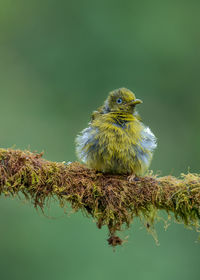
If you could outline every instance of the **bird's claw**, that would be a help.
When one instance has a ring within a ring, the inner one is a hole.
[[[127,177],[127,178],[130,183],[134,181],[136,176],[134,175],[136,174],[133,174]]]
[[[134,174],[133,174],[129,176],[128,175],[127,180],[131,183],[137,181],[139,181],[139,178]]]

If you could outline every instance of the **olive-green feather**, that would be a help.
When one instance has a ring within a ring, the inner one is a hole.
[[[125,88],[123,88],[112,91],[102,106],[98,108],[98,110],[93,112],[88,128],[84,129],[76,139],[77,147],[76,149],[78,157],[90,167],[102,172],[120,174],[128,174],[143,175],[149,167],[156,144],[156,139],[155,137],[148,127],[144,126],[138,114],[135,110],[135,105],[142,103],[142,101],[136,98],[134,94],[129,90]]]

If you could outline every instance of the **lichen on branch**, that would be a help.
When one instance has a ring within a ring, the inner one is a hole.
[[[200,208],[200,175],[188,173],[187,175],[182,174],[180,179],[170,176],[157,178],[156,176],[150,175],[130,180],[126,175],[115,175],[99,173],[77,162],[69,164],[48,161],[42,158],[42,154],[34,153],[27,151],[8,149],[0,149],[0,194],[16,196],[20,193],[24,194],[25,198],[31,200],[35,207],[45,208],[45,202],[52,197],[57,198],[62,208],[68,202],[75,211],[81,210],[96,221],[98,227],[107,226],[109,231],[109,236],[108,243],[113,246],[122,245],[122,240],[116,234],[116,232],[122,230],[123,226],[129,227],[134,218],[138,217],[145,222],[147,229],[152,228],[155,221],[158,216],[158,209],[165,210],[169,215],[173,215],[176,221],[199,230]]]

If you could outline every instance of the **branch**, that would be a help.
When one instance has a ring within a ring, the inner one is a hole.
[[[152,175],[141,177],[131,180],[126,176],[105,174],[99,173],[79,163],[75,162],[67,165],[64,163],[51,162],[43,159],[42,154],[33,153],[26,151],[7,149],[0,149],[0,194],[16,196],[21,193],[34,204],[35,208],[40,207],[43,211],[46,200],[54,196],[59,200],[61,208],[69,202],[75,211],[81,210],[89,216],[94,218],[99,228],[105,225],[109,228],[109,236],[108,243],[113,246],[122,245],[122,240],[114,234],[122,229],[124,225],[129,227],[135,216],[145,222],[147,229],[151,231],[152,227],[158,216],[157,210],[161,209],[166,211],[169,215],[173,214],[175,220],[188,226],[194,227],[198,230],[199,226],[200,212],[200,175],[190,173],[186,175],[182,174],[180,179],[170,176],[162,177],[158,178]]]

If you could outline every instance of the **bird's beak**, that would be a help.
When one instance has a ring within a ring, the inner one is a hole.
[[[129,104],[134,105],[143,103],[143,101],[139,99],[136,99],[130,102],[132,103]]]

